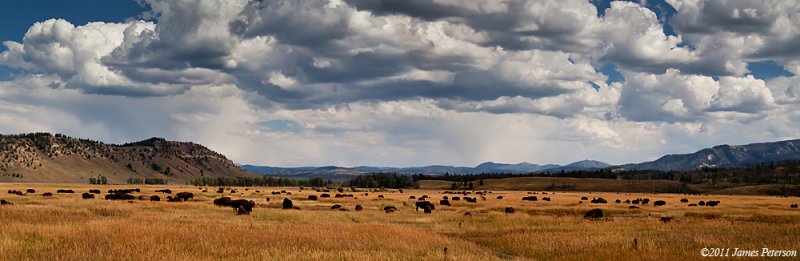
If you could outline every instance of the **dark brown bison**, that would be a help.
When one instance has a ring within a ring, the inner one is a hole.
[[[229,197],[220,197],[222,198],[215,199],[213,202],[214,205],[219,206],[230,206],[231,204],[231,198]]]
[[[53,196],[53,194],[49,192],[46,192],[41,195],[44,197],[49,197]]]
[[[701,201],[703,200],[699,201],[698,205],[701,206],[705,206],[706,202],[705,204],[705,201]]]
[[[101,194],[101,190],[97,189],[91,189],[90,188],[89,193],[96,194]]]
[[[363,206],[359,204],[360,205],[356,205],[355,207],[355,211],[361,211],[363,210]]]
[[[384,198],[384,196],[382,195],[378,195],[378,198]]]
[[[654,201],[654,206],[664,206],[666,205],[666,201],[662,200],[656,200],[658,201]]]
[[[170,189],[160,189],[162,190],[157,190],[154,192],[159,192],[167,194],[172,194],[172,190]]]
[[[416,197],[412,195],[412,196],[409,197],[409,199],[416,199]]]
[[[106,200],[134,200],[135,198],[133,195],[121,193],[114,193],[110,194],[107,194],[105,197]]]
[[[615,200],[615,203],[621,203],[623,202],[619,199]]]
[[[607,200],[606,200],[602,198],[594,198],[589,202],[596,204],[607,204]]]
[[[176,198],[180,199],[183,201],[187,201],[193,198],[194,197],[193,193],[189,192],[180,192],[176,194]]]
[[[706,206],[710,207],[714,207],[718,205],[719,205],[720,201],[707,201],[706,204]]]
[[[389,206],[385,206],[383,209],[384,212],[387,213],[392,213],[398,210],[397,207],[390,205]]]
[[[584,196],[579,199],[583,200],[588,200],[588,197]]]
[[[496,199],[501,200],[503,199],[503,196],[497,196]]]
[[[631,205],[630,207],[629,205],[629,209],[638,209],[641,207]]]
[[[26,195],[21,191],[13,190],[9,190],[8,193],[11,194],[22,196]]]
[[[95,198],[94,194],[87,193],[83,193],[82,195],[82,199],[93,199]]]
[[[108,190],[108,193],[111,194],[131,194],[136,191],[133,189],[119,189],[115,190],[111,189],[113,190]]]
[[[160,201],[160,197],[156,195],[152,195],[151,197],[150,195],[150,201]]]
[[[545,201],[549,201],[547,202],[551,201],[551,198],[547,197],[543,197],[542,200]]]
[[[596,220],[601,218],[604,217],[603,211],[600,209],[594,209],[585,213],[584,218],[586,218]]]
[[[449,206],[451,205],[449,201],[450,200],[445,199],[441,199],[443,200],[440,200],[440,205],[445,206]]]
[[[471,197],[464,197],[464,200],[470,203],[477,203],[477,198]]]
[[[792,204],[791,203],[790,208],[798,208],[798,204]]]
[[[75,192],[72,190],[63,189],[59,189],[58,191],[57,189],[57,193],[64,193],[68,194],[73,193]]]
[[[318,200],[318,197],[315,195],[309,195],[308,198],[308,200]]]
[[[10,202],[3,199],[0,199],[0,205],[4,205],[13,206],[14,204]]]
[[[506,214],[510,214],[515,213],[515,209],[512,207],[506,207],[504,210],[504,211]]]
[[[251,200],[241,199],[236,199],[238,200],[234,200],[230,201],[230,207],[231,207],[235,210],[238,215],[249,215],[252,210],[255,206],[256,204],[255,202]]]
[[[330,195],[326,193],[324,193],[319,196],[322,198],[330,198]]]
[[[167,202],[182,202],[183,200],[177,197],[167,196]]]
[[[669,222],[674,218],[670,217],[662,217],[661,216],[660,221],[665,223]]]
[[[464,215],[466,217],[470,217],[473,215],[469,212],[465,212]]]
[[[282,209],[292,209],[293,207],[293,202],[289,198],[285,198],[282,203]]]
[[[415,203],[416,208],[414,209],[417,211],[421,208],[423,208],[424,211],[426,208],[430,210],[435,210],[435,207],[433,203],[425,201],[419,201]]]
[[[690,201],[686,198],[684,198],[679,201],[682,203],[687,203]]]
[[[529,201],[538,201],[538,198],[535,196],[525,196],[527,197],[523,197],[522,200]]]
[[[36,190],[34,189],[27,189],[26,192],[27,193],[31,194],[36,193]]]
[[[626,204],[630,204],[631,202],[631,200],[627,199],[623,202]]]
[[[220,188],[215,192],[218,193],[224,193],[224,188]]]
[[[452,197],[452,200],[455,201],[459,201],[462,199],[459,197]]]
[[[338,204],[333,204],[335,205],[331,206],[331,209],[338,209],[342,208],[342,206]]]
[[[697,204],[688,204],[689,207],[693,207],[698,206]]]

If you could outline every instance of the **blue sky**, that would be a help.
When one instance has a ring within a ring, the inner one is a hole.
[[[485,161],[505,162],[564,163],[587,159],[621,163],[650,160],[664,154],[690,152],[718,144],[738,144],[800,137],[800,87],[796,74],[800,69],[800,54],[795,47],[800,41],[800,22],[791,11],[797,1],[704,1],[660,0],[625,2],[570,0],[557,1],[477,0],[468,4],[454,0],[341,0],[295,1],[201,0],[194,2],[160,0],[124,1],[77,0],[73,1],[10,1],[0,12],[0,93],[0,133],[47,131],[119,143],[156,136],[203,143],[241,163],[283,166],[314,165],[371,165],[404,166],[433,164],[476,165]]]

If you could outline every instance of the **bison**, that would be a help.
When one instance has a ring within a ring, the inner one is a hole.
[[[452,197],[452,200],[455,201],[459,201],[462,199],[459,197]]]
[[[477,203],[477,198],[471,197],[464,197],[464,200],[471,203]]]
[[[241,199],[236,199],[238,200],[234,200],[230,201],[230,205],[229,206],[233,208],[239,216],[240,215],[249,215],[252,210],[255,206],[256,204],[255,202],[251,200]]]
[[[798,204],[792,204],[791,203],[790,208],[798,208]]]
[[[688,204],[689,207],[693,207],[698,206],[697,204]]]
[[[426,211],[427,214],[430,210],[434,210],[435,209],[435,205],[434,207],[433,203],[425,201],[419,201],[415,203],[416,209],[417,212],[420,209],[418,208],[423,208],[423,210],[428,209],[430,209]]]
[[[584,196],[579,199],[583,200],[588,200],[588,197]]]
[[[308,200],[318,200],[318,197],[315,195],[309,195],[308,198]]]
[[[53,196],[53,194],[49,192],[46,192],[41,195],[44,197],[49,197]]]
[[[538,198],[535,196],[525,196],[527,197],[523,197],[522,200],[527,201],[538,201]]]
[[[64,193],[68,194],[73,193],[75,192],[72,190],[63,189],[59,189],[58,191],[57,189],[57,193]]]
[[[285,198],[282,203],[282,209],[292,209],[293,207],[293,202],[289,198]]]
[[[665,223],[669,222],[674,218],[670,217],[662,217],[661,216],[660,221]]]
[[[705,201],[701,201],[703,200],[699,201],[698,205],[701,206],[705,206]]]
[[[449,201],[450,200],[445,199],[441,199],[443,200],[440,200],[440,205],[445,206],[449,206],[451,205]]]
[[[214,205],[219,206],[230,206],[231,202],[231,198],[229,197],[220,197],[222,198],[215,199],[213,202]]]
[[[338,204],[333,204],[335,205],[331,206],[331,209],[338,209],[342,208],[342,206]]]
[[[162,190],[157,190],[154,192],[159,192],[167,194],[172,194],[172,190],[168,189],[160,189]]]
[[[87,193],[83,193],[82,195],[82,199],[93,199],[95,198],[94,194]]]
[[[619,199],[615,200],[615,203],[621,203],[623,202]]]
[[[156,195],[152,195],[151,197],[150,195],[150,201],[160,201],[160,197]]]
[[[6,205],[13,206],[14,204],[10,202],[3,199],[0,199],[0,205]]]
[[[355,211],[361,211],[363,210],[363,206],[359,205],[356,205],[355,207]]]
[[[606,200],[601,197],[602,198],[593,198],[591,201],[591,203],[600,204],[607,204],[607,200]]]
[[[603,211],[600,209],[594,209],[585,213],[584,218],[596,220],[601,218],[604,217]]]
[[[548,201],[548,202],[552,200],[548,197],[543,197],[542,200],[544,201]]]
[[[503,199],[503,196],[497,196],[496,199],[501,200]]]
[[[640,207],[635,206],[631,205],[630,207],[629,205],[629,209],[639,209]]]
[[[101,194],[101,190],[97,189],[91,189],[90,188],[89,193],[96,194]]]
[[[167,196],[167,202],[182,202],[183,200],[177,197]]]
[[[662,200],[656,200],[658,201],[654,201],[654,206],[664,206],[666,205],[666,201]]]
[[[687,203],[690,201],[686,198],[684,198],[679,201],[682,203]]]
[[[189,192],[180,192],[176,194],[176,198],[180,199],[183,201],[187,201],[193,198],[194,197],[193,193]]]
[[[392,213],[398,210],[397,207],[390,205],[389,206],[385,206],[383,209],[384,212],[387,213]]]
[[[329,194],[325,193],[324,193],[319,196],[322,198],[328,198],[331,196]]]
[[[121,193],[113,193],[111,194],[107,194],[105,197],[106,200],[132,200],[136,198],[133,195]]]
[[[510,214],[515,213],[515,209],[512,207],[506,207],[504,210],[504,211],[506,214]]]
[[[31,194],[36,193],[35,189],[28,189],[27,188],[26,193],[30,193]]]
[[[714,207],[718,205],[719,205],[720,201],[707,201],[706,204],[706,206],[710,207]]]

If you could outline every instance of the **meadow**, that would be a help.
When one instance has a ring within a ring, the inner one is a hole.
[[[227,189],[224,196],[253,200],[258,204],[250,215],[237,215],[232,208],[214,206],[211,201],[222,196],[215,187],[202,188],[178,185],[155,186],[136,185],[20,184],[2,183],[0,198],[15,204],[0,206],[0,259],[9,260],[363,260],[657,260],[701,259],[702,248],[778,249],[797,250],[800,246],[800,210],[788,207],[800,199],[768,196],[655,194],[643,193],[563,192],[531,195],[524,191],[491,190],[475,203],[450,200],[451,206],[440,206],[441,197],[465,196],[445,194],[443,189],[371,191],[360,188],[358,192],[344,191],[353,198],[321,198],[313,202],[307,196],[323,194],[308,188],[301,191],[298,187],[239,187],[234,195]],[[105,190],[140,187],[142,191],[133,195],[168,195],[154,191],[166,188],[194,193],[195,197],[187,202],[152,202],[148,200],[105,201],[101,193],[97,199],[82,199],[80,194],[91,189]],[[415,211],[413,198],[427,195],[436,206],[432,214]],[[613,201],[648,197],[652,203],[630,210],[630,205]],[[720,200],[718,207],[690,207],[679,201],[684,198],[695,204],[701,200]],[[606,216],[598,220],[583,219],[585,211],[601,208]],[[582,196],[606,198],[607,204],[578,203]],[[33,188],[37,192],[23,196],[4,194],[8,189],[23,190]],[[280,203],[287,197],[300,209],[283,210]],[[398,211],[386,214],[382,209],[388,205],[396,206]],[[56,189],[74,189],[74,194],[56,194]],[[333,210],[329,207],[337,203],[350,211]],[[540,201],[522,201],[524,196],[538,196]],[[655,200],[666,200],[667,206],[652,206]],[[514,207],[515,213],[504,213],[505,207]],[[292,193],[274,195],[270,192],[282,190]],[[364,211],[353,211],[356,204],[364,206]],[[673,217],[671,222],[661,222],[660,217]],[[42,197],[42,192],[53,192],[53,197]],[[551,201],[542,201],[541,197],[550,197]]]

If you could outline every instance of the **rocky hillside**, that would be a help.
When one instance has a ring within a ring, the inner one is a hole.
[[[800,159],[800,140],[788,140],[786,141],[764,143],[757,143],[745,145],[722,145],[704,149],[690,154],[666,155],[654,161],[620,166],[622,169],[657,170],[665,171],[674,170],[692,170],[705,167],[730,168],[745,166],[755,164],[796,160]]]
[[[69,137],[59,134],[34,133],[17,135],[0,135],[0,182],[55,182],[88,183],[93,178],[99,180],[104,178],[110,183],[127,183],[129,179],[140,180],[150,179],[155,180],[165,180],[172,184],[185,182],[197,177],[248,177],[253,175],[238,167],[223,155],[213,151],[201,145],[189,142],[168,141],[160,138],[153,138],[141,141],[119,145]]]

